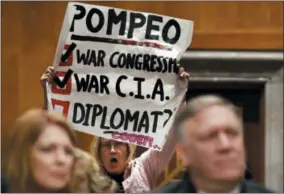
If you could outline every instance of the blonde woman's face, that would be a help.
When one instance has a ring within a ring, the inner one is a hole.
[[[71,172],[74,160],[73,151],[73,146],[71,140],[68,135],[66,131],[62,128],[56,125],[47,125],[33,146],[31,150],[31,163],[32,173],[35,180],[38,185],[50,191],[62,189],[66,187],[71,177]]]
[[[108,173],[119,174],[124,172],[126,168],[127,164],[127,159],[128,155],[127,146],[126,144],[121,142],[103,138],[101,138],[101,141],[100,150],[102,162],[104,167]]]

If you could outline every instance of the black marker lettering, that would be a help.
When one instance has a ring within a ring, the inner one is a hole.
[[[98,93],[99,93],[103,94],[105,91],[105,94],[109,94],[110,93],[108,88],[107,86],[109,82],[109,80],[107,76],[103,75],[98,76],[94,75],[92,75],[91,78],[88,89],[88,92],[91,92],[93,88],[95,91],[93,92]]]
[[[94,33],[95,33],[99,32],[102,28],[104,24],[105,19],[103,14],[102,11],[96,8],[92,8],[88,13],[86,20],[86,25],[89,31],[90,31]],[[93,16],[95,13],[98,17],[97,22],[98,20],[98,23],[96,27],[93,26],[92,22]]]
[[[126,30],[125,31],[127,18],[127,13],[126,11],[122,11],[117,15],[115,11],[115,9],[110,9],[108,13],[108,17],[107,30],[106,34],[108,35],[112,35],[112,30],[113,24],[116,24],[121,23],[119,30],[119,35],[124,35]]]
[[[119,52],[114,52],[110,57],[109,63],[112,68],[116,68],[117,66],[118,65],[114,63],[113,59],[114,61],[113,57],[114,59],[114,56],[119,54]]]
[[[112,68],[123,68],[128,69],[141,70],[149,72],[170,73],[172,73],[178,71],[177,60],[176,58],[172,58],[161,56],[146,54],[141,55],[143,54],[123,53],[115,52],[110,55],[110,58],[109,63]]]
[[[90,49],[88,49],[86,54],[84,53],[81,54],[79,49],[76,50],[77,59],[77,63],[80,64],[83,62],[84,65],[88,64],[88,60],[90,55]]]
[[[97,93],[99,92],[99,85],[97,77],[94,75],[92,75],[91,78],[88,89],[88,92],[91,92],[92,89],[94,89],[96,94]]]
[[[166,119],[163,125],[164,128],[165,126],[173,114],[173,112],[169,109],[165,109],[164,112],[165,113],[169,115],[168,119]]]
[[[136,81],[137,81],[137,94],[133,96],[136,98],[139,99],[144,99],[144,96],[142,94],[142,82],[146,81],[145,80],[145,78],[134,77],[133,80]]]
[[[92,118],[91,125],[92,126],[94,127],[96,123],[96,118],[100,115],[102,114],[103,108],[102,106],[98,105],[94,105],[93,108]]]
[[[165,42],[170,44],[174,44],[179,40],[181,33],[181,28],[179,24],[176,20],[172,19],[170,19],[170,21],[169,19],[163,28],[162,33],[162,37]],[[175,29],[175,36],[173,38],[169,38],[168,31],[169,33],[169,29],[173,26]]]
[[[105,93],[106,94],[110,94],[110,92],[108,88],[109,80],[107,76],[103,75],[101,75],[100,78],[100,92],[101,94]]]
[[[171,73],[177,71],[175,70],[179,71],[177,59],[175,58],[169,58],[168,65],[168,71],[167,72]]]
[[[129,69],[133,69],[133,68],[135,64],[135,62],[136,54],[132,54],[128,53],[126,59],[126,67],[124,68],[128,69],[131,68]]]
[[[103,112],[100,128],[103,129],[110,129],[110,127],[108,126],[106,126],[106,122],[107,108],[105,105],[103,108]]]
[[[113,112],[110,117],[110,125],[111,129],[117,129],[121,128],[124,122],[124,120],[125,120],[123,111],[119,108],[116,108]],[[120,122],[116,123],[114,122],[118,120],[118,121]],[[116,116],[119,115],[121,116]]]
[[[80,80],[79,79],[78,74],[76,73],[74,73],[75,81],[76,81],[77,91],[79,92],[81,91],[86,92],[89,84],[90,79],[90,75],[88,74],[87,73],[86,78],[82,76]]]
[[[88,65],[92,65],[90,64],[93,63],[93,66],[96,66],[96,53],[93,49],[91,52],[91,55],[89,59]]]
[[[101,50],[99,50],[98,53],[98,57],[97,64],[98,62],[97,66],[102,66],[103,68],[104,64],[104,59],[106,55],[105,51]]]
[[[176,59],[175,61],[173,69],[173,72],[177,74],[178,74],[179,70],[179,67]]]
[[[82,125],[87,126],[89,126],[89,120],[91,109],[92,107],[93,109],[93,105],[91,104],[87,104],[85,105],[86,107],[85,121],[82,123]]]
[[[85,20],[85,24],[88,30],[93,33],[97,33],[102,30],[104,25],[106,26],[106,35],[110,35],[125,36],[126,33],[128,39],[134,38],[134,30],[144,28],[144,33],[143,38],[147,40],[162,40],[166,43],[171,44],[175,44],[179,41],[181,34],[181,27],[177,20],[173,19],[169,19],[164,26],[162,16],[151,14],[146,15],[136,12],[129,12],[121,10],[113,9],[114,8],[109,9],[107,14],[103,15],[105,14],[98,8],[94,7],[87,12],[84,6],[80,5],[74,5],[76,10],[72,20],[70,28],[70,32],[74,32],[75,26],[75,22],[83,19]],[[73,34],[77,39],[83,41],[87,40],[91,40],[95,41],[97,37],[91,35],[87,37],[82,37],[78,38],[80,36]],[[126,26],[127,20],[129,17],[129,26],[127,30]],[[158,32],[162,31],[161,36]],[[114,27],[118,29],[113,31]],[[96,20],[96,24],[92,22]],[[117,34],[112,34],[115,32]],[[99,39],[102,41],[104,39]]]
[[[155,72],[156,70],[155,65],[157,60],[157,56],[156,55],[152,55],[150,63],[151,65],[151,69],[150,70],[151,72]]]
[[[151,116],[152,114],[154,117],[153,121],[153,125],[152,132],[155,133],[156,133],[157,129],[158,121],[158,117],[163,115],[163,112],[159,111],[155,111],[151,112]]]
[[[157,72],[161,72],[163,68],[163,63],[162,62],[163,56],[159,56],[157,59],[158,66],[157,64],[156,70]]]
[[[168,62],[167,64],[168,58],[169,57],[165,57],[164,59],[163,57],[163,62],[164,66],[163,64],[163,69],[162,73],[164,73],[168,71],[168,65],[167,67]]]
[[[126,62],[126,57],[124,53],[123,53],[119,55],[118,58],[118,67],[123,68],[123,67]]]
[[[145,24],[146,20],[145,16],[143,14],[139,13],[130,13],[130,20],[129,24],[130,23],[129,27],[128,34],[127,38],[133,38],[133,33],[135,28],[140,28]],[[136,20],[138,19],[139,21]]]
[[[106,55],[106,54],[103,50],[99,50],[97,51],[88,49],[86,54],[84,53],[80,53],[80,50],[78,49],[76,50],[77,58],[77,62],[78,64],[83,63],[83,65],[91,65],[92,62],[94,67],[100,66],[104,66],[104,58]],[[96,53],[97,52],[99,53]]]
[[[157,79],[157,80],[154,87],[152,94],[152,97],[150,97],[154,100],[156,97],[156,95],[160,95],[160,100],[163,101],[164,99],[164,97],[165,93],[164,95],[163,83],[161,79]]]
[[[127,79],[127,76],[123,75],[119,77],[118,78],[116,84],[116,93],[121,97],[126,97],[126,94],[121,92],[120,86],[121,82],[123,79]]]
[[[85,117],[85,112],[84,105],[80,103],[76,102],[78,103],[74,103],[73,115],[72,122],[78,124],[83,122]],[[80,114],[78,113],[80,110]],[[81,117],[78,117],[79,116]]]
[[[74,26],[75,20],[79,20],[83,18],[85,16],[86,12],[85,7],[80,5],[73,5],[76,7],[76,11],[80,11],[79,13],[75,14],[72,20],[71,26],[69,31],[72,32],[74,32]]]
[[[158,40],[159,38],[159,36],[158,35],[154,35],[150,32],[155,31],[159,32],[159,27],[158,25],[154,25],[153,22],[155,21],[161,23],[163,22],[163,17],[155,15],[150,15],[149,14],[148,19],[146,30],[145,38],[151,40]]]
[[[132,115],[129,109],[127,109],[125,115],[125,121],[124,130],[128,130],[129,129],[128,126],[130,122],[134,122],[133,125],[132,130],[135,131],[136,131],[137,126],[139,117],[139,111],[135,111]]]
[[[144,64],[143,69],[144,71],[148,71],[149,73],[150,69],[150,62],[151,56],[149,54],[145,54],[143,57],[143,66]]]
[[[128,109],[124,110],[118,107],[113,109],[113,111],[109,112],[110,111],[107,106],[102,106],[99,104],[83,104],[76,102],[73,109],[74,111],[72,121],[77,124],[81,124],[85,126],[91,127],[95,130],[111,130],[124,129],[128,134],[132,132],[142,133],[149,133],[149,131],[152,130],[152,133],[156,133],[158,124],[162,115],[166,114],[169,117],[163,122],[164,127],[171,117],[172,117],[173,113],[170,109],[165,109],[163,112],[159,111],[140,111],[142,110],[131,111]],[[150,123],[150,119],[154,122]],[[152,124],[151,129],[150,128],[150,124]]]
[[[141,70],[143,64],[144,63],[139,60],[144,56],[142,54],[138,54],[136,57],[135,63],[134,63],[137,70]],[[134,68],[133,66],[132,70]]]
[[[137,128],[137,131],[140,132],[141,132],[141,131],[143,127],[145,131],[143,132],[148,133],[149,129],[149,118],[147,110],[146,112],[145,110],[142,114],[142,116]]]

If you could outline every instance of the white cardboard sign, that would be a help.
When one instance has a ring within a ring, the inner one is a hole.
[[[161,150],[165,142],[168,133],[173,123],[173,120],[187,90],[187,83],[180,81],[177,76],[178,62],[183,54],[191,43],[194,22],[150,13],[146,13],[101,6],[70,2],[67,8],[54,60],[53,64],[61,85],[55,84],[48,87],[49,110],[54,110],[64,115],[76,130],[102,137],[109,138],[150,148]]]

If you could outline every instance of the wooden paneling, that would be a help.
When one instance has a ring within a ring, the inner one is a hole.
[[[67,2],[6,2],[1,2],[2,8],[2,70],[1,74],[2,86],[2,140],[5,139],[5,133],[10,127],[15,118],[29,108],[42,106],[42,97],[43,93],[39,81],[41,74],[48,65],[52,63],[62,23],[66,8]],[[120,1],[109,1],[107,2],[87,2],[87,3],[110,6],[126,9],[156,13],[193,20],[195,25],[192,48],[243,49],[279,49],[283,48],[283,39],[282,35],[283,29],[283,2],[159,2],[140,2],[136,1],[130,2]],[[91,138],[88,136],[80,135],[80,139],[84,142],[84,147],[88,144]]]
[[[12,127],[14,120],[18,115],[18,95],[19,91],[18,84],[19,77],[18,66],[20,62],[22,54],[19,47],[17,47],[17,43],[21,44],[21,32],[20,26],[13,26],[13,24],[6,21],[2,17],[2,24],[5,23],[6,30],[2,30],[2,35],[1,39],[2,43],[1,54],[1,110],[1,148],[2,154],[5,154],[6,149],[5,144],[5,139],[6,135],[5,131]],[[12,14],[10,18],[15,20],[18,17]],[[19,6],[13,11],[19,11]],[[13,37],[15,38],[9,40],[8,37]],[[17,31],[20,34],[17,37]],[[3,29],[4,24],[1,28]]]
[[[242,49],[267,49],[274,48],[283,49],[283,2],[240,2],[237,1],[233,2],[182,2],[176,3],[172,2],[172,5],[167,7],[169,13],[171,9],[171,15],[188,19],[192,19],[195,23],[193,42],[192,47],[195,48],[224,48],[233,49],[237,48]]]

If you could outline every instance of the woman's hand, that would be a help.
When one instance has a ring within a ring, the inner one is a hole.
[[[179,74],[178,74],[180,79],[185,80],[189,80],[190,76],[190,74],[185,71],[184,67],[180,67],[179,70]]]
[[[46,84],[46,82],[48,83],[52,83],[52,80],[54,76],[54,68],[51,66],[47,67],[47,68],[41,77],[40,81],[43,88],[45,88]]]

